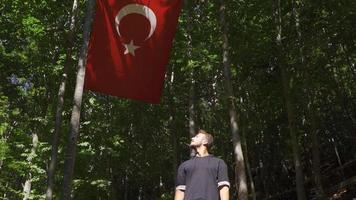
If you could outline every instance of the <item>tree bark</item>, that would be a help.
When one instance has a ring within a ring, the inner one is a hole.
[[[230,62],[228,52],[229,43],[228,45],[227,27],[225,19],[225,10],[226,8],[224,0],[220,0],[220,24],[222,28],[222,35],[223,45],[222,50],[223,58],[222,62],[224,70],[225,86],[226,93],[229,106],[230,125],[231,127],[233,145],[236,165],[235,170],[236,188],[238,192],[238,200],[248,200],[248,190],[247,185],[245,163],[241,143],[241,139],[239,133],[239,129],[237,121],[237,113],[236,111],[232,85],[231,82],[231,75]]]
[[[174,175],[174,179],[175,181],[177,176],[178,160],[178,138],[176,130],[173,130],[171,127],[172,135],[173,151],[173,162],[172,160],[173,168]],[[172,118],[172,122],[174,119],[175,118]]]
[[[245,129],[243,128],[241,128],[242,136],[242,141],[243,152],[245,152],[244,157],[246,164],[246,168],[248,177],[250,181],[250,186],[252,199],[255,200],[256,200],[256,195],[254,181],[252,176],[250,164],[249,165],[248,153],[247,155],[248,149],[245,134]]]
[[[176,179],[178,164],[178,139],[177,132],[175,128],[175,116],[174,118],[176,111],[175,113],[174,100],[173,91],[173,87],[175,75],[173,68],[172,66],[168,77],[169,78],[168,83],[169,104],[169,110],[170,114],[169,119],[169,132],[171,133],[172,143],[173,153],[172,158],[173,160],[172,161],[173,175],[175,181]]]
[[[116,200],[118,198],[117,195],[118,195],[116,189],[117,184],[116,175],[115,177],[114,172],[112,158],[112,154],[110,153],[108,153],[108,171],[110,179],[111,180],[110,191],[108,195],[108,199]]]
[[[74,35],[76,27],[75,25],[76,21],[76,16],[78,4],[77,0],[74,0],[70,20],[70,29],[68,34],[66,58],[63,71],[62,78],[58,93],[58,101],[56,113],[55,128],[52,141],[52,148],[51,157],[49,162],[47,176],[48,174],[47,181],[46,200],[53,200],[53,194],[55,177],[54,176],[57,162],[58,148],[59,139],[61,131],[62,118],[62,114],[64,103],[64,98],[66,87],[67,78],[68,70],[71,64],[71,60],[74,41]]]
[[[303,51],[303,46],[302,35],[300,22],[299,13],[299,6],[300,2],[297,0],[292,0],[292,4],[293,8],[292,7],[294,17],[295,19],[295,25],[297,36],[299,55],[300,64],[303,66],[305,59]]]
[[[32,145],[31,152],[28,157],[27,159],[30,166],[32,165],[32,161],[35,156],[36,158],[36,152],[38,145],[39,141],[38,139],[38,135],[35,133],[33,133],[32,136]],[[26,200],[30,198],[31,189],[32,179],[32,174],[33,173],[29,172],[27,180],[25,182],[23,189],[23,193],[24,197],[23,200]]]
[[[196,111],[195,113],[196,108],[195,95],[195,89],[194,70],[193,70],[190,75],[191,83],[189,95],[189,137],[191,138],[195,136],[196,132]],[[190,151],[190,156],[191,158],[195,156],[196,154],[196,150],[193,148],[191,148]]]
[[[76,84],[74,96],[74,102],[71,119],[70,132],[66,157],[64,169],[64,173],[63,187],[62,191],[61,200],[69,200],[71,197],[71,187],[75,161],[77,141],[78,140],[80,121],[80,115],[83,91],[85,72],[87,54],[90,35],[91,29],[91,24],[93,17],[95,6],[96,0],[89,0],[88,3],[87,13],[85,18],[83,42],[79,58],[78,66],[78,70]]]
[[[320,153],[319,148],[320,148],[318,136],[318,130],[316,122],[316,117],[314,112],[316,112],[314,104],[316,103],[314,100],[313,88],[305,84],[305,88],[307,88],[307,94],[309,103],[308,104],[309,115],[311,119],[311,128],[312,150],[312,166],[314,183],[316,188],[317,198],[320,199],[325,199],[326,197],[322,185],[320,170]],[[292,0],[293,13],[295,20],[295,26],[298,39],[299,58],[299,65],[303,67],[304,66],[309,66],[305,58],[303,51],[303,37],[301,29],[300,18],[299,9],[300,11],[300,4],[299,0]],[[305,68],[304,73],[304,77],[308,77],[307,80],[312,80],[307,70]]]
[[[28,200],[30,197],[31,187],[32,179],[31,181],[32,177],[30,173],[29,176],[27,180],[25,182],[23,189],[24,196],[23,200]]]
[[[287,113],[288,122],[288,126],[290,134],[292,147],[293,157],[295,167],[296,179],[296,186],[297,196],[298,200],[306,200],[306,195],[304,187],[304,177],[300,155],[296,125],[295,126],[296,116],[294,110],[291,96],[290,79],[287,73],[285,66],[283,66],[281,49],[283,49],[282,40],[282,22],[281,13],[280,0],[277,0],[277,4],[275,7],[277,36],[276,37],[276,42],[278,50],[277,62],[280,67],[281,78],[282,82],[284,100],[285,104],[285,108]]]
[[[331,141],[334,147],[334,151],[339,165],[341,174],[343,180],[346,180],[344,172],[344,169],[342,168],[343,164],[341,160],[341,157],[337,146],[337,142],[335,140],[333,136],[331,137]]]
[[[312,166],[314,183],[316,188],[317,199],[324,200],[326,197],[322,184],[322,179],[320,169],[320,146],[319,142],[317,124],[315,115],[312,113],[310,113],[311,117],[312,128],[311,132],[312,140]],[[313,109],[312,112],[314,112]]]
[[[195,78],[195,70],[193,67],[190,71],[190,80],[189,101],[189,137],[191,138],[195,136],[197,130],[196,125],[196,108],[195,87],[196,83]],[[192,17],[192,13],[191,9],[192,5],[191,5],[189,0],[185,0],[185,7],[187,10],[188,15],[187,24],[187,49],[188,67],[192,67],[190,66],[189,66],[192,60],[192,48],[193,50],[192,43],[192,38],[191,34],[192,30],[192,23],[191,21]],[[190,157],[195,157],[196,153],[195,149],[191,148],[190,151]]]
[[[124,200],[128,200],[129,188],[129,180],[128,175],[128,171],[126,168],[125,172],[124,183]]]
[[[296,188],[297,192],[298,200],[305,200],[306,196],[304,186],[304,177],[300,155],[297,132],[295,122],[296,119],[291,100],[290,94],[290,90],[288,86],[290,81],[286,76],[285,68],[281,67],[281,72],[283,88],[283,92],[288,121],[288,125],[290,133],[291,141],[292,145],[293,157],[295,167],[296,179]]]

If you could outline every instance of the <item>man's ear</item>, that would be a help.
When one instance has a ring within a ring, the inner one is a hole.
[[[203,139],[202,143],[203,145],[207,145],[208,144],[208,140],[207,139]]]

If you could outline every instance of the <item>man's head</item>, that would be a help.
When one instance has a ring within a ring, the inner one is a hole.
[[[191,141],[190,146],[196,148],[201,146],[205,146],[209,149],[212,146],[213,142],[213,136],[205,131],[203,130],[199,130],[195,136],[196,137],[191,138]]]

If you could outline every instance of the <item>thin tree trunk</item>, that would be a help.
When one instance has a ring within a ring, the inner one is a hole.
[[[344,169],[342,168],[343,164],[341,160],[341,159],[337,145],[336,141],[335,141],[334,137],[331,137],[331,141],[334,147],[334,151],[339,165],[341,174],[343,180],[346,180],[344,172]]]
[[[312,128],[311,132],[312,140],[312,166],[314,183],[316,188],[317,199],[318,199],[322,200],[326,198],[324,190],[322,185],[322,181],[320,169],[320,147],[318,135],[318,130],[316,121],[315,116],[313,113],[310,113],[311,117]]]
[[[117,195],[116,187],[117,183],[116,176],[115,178],[114,172],[112,160],[112,156],[110,152],[108,156],[109,157],[108,160],[108,166],[109,174],[111,182],[110,188],[110,192],[108,196],[108,199],[115,200],[118,198]]]
[[[24,196],[23,200],[28,200],[30,197],[31,187],[32,179],[31,181],[32,177],[31,173],[30,173],[27,180],[26,181],[23,188],[23,192]]]
[[[193,70],[190,75],[191,77],[191,83],[189,95],[189,137],[191,138],[195,136],[196,132],[196,111],[195,113],[196,108],[195,103],[196,105],[195,98],[195,89],[194,70]],[[190,151],[190,157],[194,157],[196,154],[196,152],[194,148],[191,148]]]
[[[337,89],[333,90],[332,89],[332,93],[336,94],[335,96],[339,101],[341,105],[342,110],[345,116],[347,116],[352,126],[352,131],[354,139],[353,139],[356,143],[356,120],[354,116],[353,117],[353,113],[352,109],[353,109],[352,103],[349,102],[346,92],[342,91],[342,89],[339,82],[338,77],[336,73],[336,69],[334,69],[333,72],[333,77],[332,77],[336,84]],[[353,152],[356,158],[356,145],[353,145]]]
[[[260,174],[259,178],[261,181],[262,187],[263,185],[263,190],[265,198],[265,199],[269,198],[269,197],[271,193],[269,186],[268,188],[269,181],[269,177],[266,175],[268,174],[267,167],[265,167],[264,159],[260,158],[259,163],[259,169],[261,174]]]
[[[178,139],[177,132],[175,128],[175,117],[174,119],[175,113],[174,100],[173,91],[173,87],[175,75],[173,68],[172,66],[168,77],[169,79],[168,84],[169,104],[170,113],[169,120],[169,132],[171,133],[172,143],[173,152],[172,159],[172,164],[174,180],[176,180],[177,171],[178,165]]]
[[[36,156],[36,152],[38,145],[39,141],[38,139],[38,135],[35,133],[33,133],[32,136],[32,145],[31,152],[27,158],[29,165],[32,165],[32,161],[35,156]],[[29,172],[27,179],[25,182],[23,189],[23,193],[24,197],[23,200],[26,200],[30,198],[31,189],[32,179],[32,174],[33,173]]]
[[[281,51],[283,46],[282,43],[282,22],[281,13],[280,0],[277,0],[277,3],[275,12],[276,16],[277,34],[276,40],[277,46],[279,50],[278,57],[277,61],[280,67],[281,76],[283,89],[283,93],[287,115],[292,147],[293,157],[295,167],[296,179],[296,186],[297,196],[298,200],[306,200],[306,195],[304,187],[304,177],[300,155],[297,132],[295,123],[296,117],[294,112],[292,100],[290,92],[291,92],[290,85],[290,79],[285,68],[286,67],[281,65],[283,65]]]
[[[0,160],[0,171],[1,171],[4,161],[1,159]],[[6,140],[1,139],[0,138],[0,142],[3,142],[1,140],[3,140],[5,143]]]
[[[298,41],[299,57],[300,63],[303,66],[305,60],[304,57],[303,48],[302,35],[300,22],[299,13],[299,6],[300,2],[297,0],[292,0],[292,4],[293,8],[292,7],[294,17],[295,19],[295,26],[297,34]]]
[[[128,175],[128,171],[126,168],[125,172],[124,185],[124,200],[128,200],[128,196],[129,190],[128,192],[129,186],[129,184],[128,179],[129,181]]]
[[[246,165],[247,174],[250,181],[250,186],[252,199],[255,200],[256,200],[256,195],[254,181],[252,176],[251,169],[249,162],[247,151],[248,153],[248,151],[246,139],[245,134],[245,130],[246,129],[242,128],[242,142],[243,152],[247,152],[244,154],[244,157]]]
[[[7,194],[5,189],[3,196],[3,198],[4,200],[7,199]],[[6,182],[5,188],[8,188],[8,184],[10,183]]]
[[[340,81],[339,76],[337,72],[337,68],[333,68],[332,77],[333,78],[335,83],[336,83],[336,90],[334,90],[334,92],[341,103],[342,108],[345,115],[349,117],[352,124],[353,132],[353,139],[356,143],[356,119],[352,113],[353,113],[352,108],[353,108],[352,104],[350,104],[347,98],[348,94],[343,90],[343,84],[340,84]],[[323,27],[323,34],[327,35],[327,39],[326,41],[330,50],[326,51],[327,57],[330,61],[331,62],[338,62],[336,61],[335,61],[335,57],[338,53],[338,48],[340,48],[341,52],[344,56],[344,58],[347,62],[349,65],[350,72],[354,75],[356,74],[356,71],[354,63],[352,61],[352,51],[349,51],[346,45],[348,45],[345,43],[336,45],[337,42],[333,41],[326,31],[325,27],[324,29]],[[353,152],[355,158],[356,156],[356,148],[354,144],[353,146]],[[331,52],[335,53],[333,55],[329,55],[332,54],[329,52]],[[331,43],[333,45],[328,45]],[[336,47],[339,46],[341,47]]]
[[[195,88],[195,84],[196,86],[195,79],[195,69],[191,69],[190,78],[190,82],[191,82],[189,94],[189,134],[190,138],[194,137],[196,133],[196,109]],[[187,24],[187,49],[188,67],[192,67],[190,66],[189,66],[192,60],[192,48],[193,50],[192,43],[192,35],[191,37],[192,29],[192,21],[191,23],[192,17],[192,13],[191,9],[192,5],[189,0],[185,0],[185,7],[187,10],[188,15]],[[191,148],[190,153],[190,157],[195,157],[196,153],[195,149]]]
[[[46,196],[46,200],[53,200],[53,194],[55,177],[54,176],[57,162],[58,148],[59,139],[61,130],[62,118],[62,114],[64,103],[64,98],[66,86],[68,69],[70,67],[73,47],[74,39],[76,16],[78,4],[77,0],[74,0],[70,20],[70,29],[68,34],[66,58],[63,71],[62,78],[58,93],[58,101],[56,113],[55,128],[52,141],[52,147],[51,158],[48,167],[48,171]]]
[[[14,120],[8,128],[6,128],[6,130],[3,134],[1,139],[0,140],[1,140],[6,143],[7,143],[8,139],[10,135],[9,132],[10,134],[13,130],[13,126],[14,128],[17,124],[17,122],[15,119],[15,122]],[[0,169],[1,171],[3,164],[4,166],[4,160],[1,160],[0,158]],[[8,186],[8,183],[7,184]]]
[[[317,134],[318,130],[317,128],[316,121],[314,113],[314,108],[313,104],[315,103],[313,99],[314,95],[312,93],[312,89],[307,85],[304,87],[308,88],[308,92],[309,106],[308,110],[310,111],[309,115],[311,118],[312,128],[311,126],[312,148],[312,167],[315,187],[316,187],[317,198],[321,199],[325,199],[325,194],[322,186],[320,170],[320,154],[319,147],[320,149],[319,140]],[[301,27],[300,20],[299,15],[300,17],[299,10],[300,2],[297,0],[292,0],[293,14],[295,19],[295,23],[296,31],[298,39],[299,57],[299,65],[303,67],[304,66],[310,66],[305,62],[305,57],[303,51],[303,45]],[[304,77],[310,77],[306,69],[304,69]]]
[[[354,62],[353,64],[352,54],[349,50],[347,46],[347,44],[340,44],[340,47],[349,66],[350,72],[351,73],[354,75],[356,75],[356,70]]]
[[[175,130],[171,128],[172,134],[173,151],[173,159],[172,163],[174,175],[174,180],[176,180],[178,164],[178,138],[176,130]],[[174,118],[171,116],[173,121]]]
[[[67,200],[71,198],[71,186],[73,175],[76,152],[76,149],[79,132],[80,120],[80,115],[83,91],[85,72],[86,61],[88,48],[89,40],[91,29],[91,24],[93,17],[95,6],[96,0],[88,0],[88,6],[85,21],[84,28],[83,45],[81,49],[78,65],[78,70],[75,90],[74,97],[74,102],[71,119],[70,132],[66,157],[64,169],[64,176],[62,193],[61,200]]]
[[[238,192],[238,200],[248,200],[248,192],[246,176],[246,172],[244,158],[242,150],[241,139],[239,133],[239,129],[237,121],[237,114],[235,106],[232,84],[231,83],[231,75],[230,62],[228,52],[228,46],[227,27],[225,19],[225,9],[226,9],[224,0],[220,0],[220,24],[222,28],[223,46],[222,51],[223,55],[223,59],[222,63],[224,68],[225,86],[226,93],[229,105],[230,126],[231,126],[233,146],[234,150],[235,160],[236,164],[235,169],[236,188]]]
[[[295,116],[292,104],[290,98],[288,86],[289,80],[287,81],[285,76],[286,76],[285,72],[282,72],[283,86],[285,103],[287,113],[288,121],[288,125],[290,133],[292,146],[294,165],[295,165],[296,181],[296,188],[297,192],[298,200],[306,200],[306,196],[304,186],[304,177],[301,160],[300,157],[300,153],[298,141],[297,132],[295,125]]]

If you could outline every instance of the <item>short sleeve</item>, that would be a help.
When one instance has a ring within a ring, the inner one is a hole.
[[[184,169],[184,165],[182,164],[181,164],[178,169],[177,173],[176,186],[176,190],[181,190],[185,191],[186,187],[186,174]]]
[[[218,175],[218,187],[225,186],[226,186],[230,187],[230,183],[229,182],[227,166],[223,160],[221,160],[220,162],[219,160]]]

